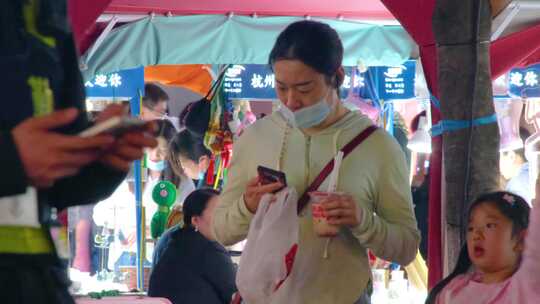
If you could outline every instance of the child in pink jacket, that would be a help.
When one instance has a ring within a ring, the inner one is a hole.
[[[533,208],[530,218],[530,227],[528,233],[530,208],[523,198],[509,192],[495,192],[482,195],[472,203],[470,209],[466,244],[462,249],[455,269],[450,275],[433,288],[425,304],[459,304],[463,303],[486,304],[515,304],[540,303],[540,207]],[[539,185],[537,185],[537,193],[536,197],[540,197]]]

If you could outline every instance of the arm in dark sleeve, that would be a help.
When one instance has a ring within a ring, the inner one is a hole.
[[[158,240],[156,246],[155,245],[152,261],[153,267],[156,267],[157,264],[160,259],[167,248],[174,232],[180,230],[179,226],[175,226],[165,231]]]
[[[0,176],[0,198],[2,197],[16,195],[24,193],[27,189],[28,183],[25,171],[22,163],[19,157],[19,154],[10,131],[4,130],[0,130],[0,168],[2,168],[2,173]]]
[[[225,249],[217,250],[210,249],[205,253],[203,273],[205,279],[213,286],[222,302],[223,303],[230,303],[233,294],[236,290],[235,279],[236,273],[235,268],[230,257],[228,255]]]
[[[111,195],[125,177],[126,173],[115,170],[99,163],[95,163],[82,169],[78,175],[71,177],[62,179],[56,182],[53,187],[46,190],[47,201],[50,205],[60,209],[76,205],[81,205],[95,203],[104,199]]]
[[[73,107],[79,110],[79,115],[75,121],[67,128],[58,131],[69,134],[75,134],[80,132],[90,126],[90,125],[86,111],[86,105],[85,101],[86,95],[82,76],[80,72],[78,55],[72,35],[69,32],[61,41],[61,50],[60,48],[64,77],[64,84],[60,91],[59,89],[58,95],[55,101],[55,105],[56,109],[63,109]]]
[[[95,203],[110,196],[126,176],[126,174],[96,162],[82,169],[79,174],[73,177],[62,179],[56,182],[54,186],[46,191],[47,200],[50,205],[60,209],[76,205]],[[64,108],[73,107],[77,108],[80,112],[78,119],[67,128],[69,129],[60,131],[70,134],[78,133],[89,126],[85,106],[85,92],[82,77],[79,68],[78,56],[73,37],[71,32],[66,32],[62,39],[59,39],[61,56],[65,82],[55,102],[57,108]]]

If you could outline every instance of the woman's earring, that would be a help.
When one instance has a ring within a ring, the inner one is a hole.
[[[200,231],[198,230],[198,226],[195,226],[195,232],[196,232]]]

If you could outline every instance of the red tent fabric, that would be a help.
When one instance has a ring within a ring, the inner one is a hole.
[[[111,4],[106,11],[109,13],[141,13],[145,14],[151,12],[158,14],[163,14],[169,12],[176,15],[197,14],[226,14],[230,12],[237,14],[250,14],[257,13],[258,15],[301,16],[305,15],[330,17],[335,19],[339,15],[345,17],[369,19],[394,19],[393,17],[379,0],[364,0],[360,1],[342,0],[326,1],[328,0],[297,0],[293,1],[273,0],[260,0],[256,1],[234,0],[184,0],[180,1],[162,0],[113,0]]]
[[[432,17],[435,6],[435,0],[411,0],[407,1],[397,0],[382,0],[386,7],[390,10],[420,47],[420,52],[423,68],[428,86],[434,96],[438,96],[437,61],[435,42],[432,29]],[[441,136],[433,138],[433,148],[430,171],[429,224],[428,264],[429,272],[428,283],[430,289],[443,277],[443,265],[441,213],[442,143]],[[540,57],[540,24],[531,28],[500,39],[491,44],[491,67],[493,79],[506,72],[513,66],[530,59]],[[432,106],[433,124],[437,123],[440,119],[440,113],[438,109]]]
[[[492,78],[495,79],[517,65],[527,65],[538,62],[540,61],[540,24],[519,32],[509,35],[493,42],[491,48],[491,60]]]
[[[68,11],[76,43],[80,50],[84,40],[90,35],[94,34],[93,30],[96,26],[96,20],[110,4],[113,0],[94,0],[90,1],[82,0],[68,0]],[[87,46],[90,42],[86,42]]]
[[[416,42],[419,45],[422,64],[427,84],[430,91],[434,96],[438,96],[437,61],[436,46],[431,24],[432,16],[435,6],[435,0],[412,0],[408,1],[392,0],[381,0],[385,5],[393,14]],[[440,136],[433,138],[430,165],[429,214],[428,213],[429,224],[428,239],[429,237],[428,250],[428,283],[429,289],[442,278],[443,274],[442,264],[443,260],[442,244],[441,199],[442,155],[442,139]],[[434,125],[440,121],[440,113],[438,108],[432,106],[432,121]]]

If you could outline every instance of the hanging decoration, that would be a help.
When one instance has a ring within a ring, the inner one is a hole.
[[[524,143],[520,137],[519,130],[520,119],[523,107],[523,103],[517,99],[506,98],[504,99],[495,99],[494,101],[495,111],[497,115],[497,121],[499,126],[500,140],[500,151],[504,152],[523,148]]]
[[[528,153],[540,153],[540,98],[530,98],[525,100],[525,119],[528,124],[533,124],[535,131],[525,142],[526,149]]]
[[[225,166],[228,166],[228,161],[232,152],[233,135],[229,128],[229,124],[232,120],[233,110],[232,103],[229,102],[223,92],[223,81],[226,72],[229,66],[225,66],[221,71],[218,78],[205,97],[198,101],[191,103],[188,107],[187,113],[182,122],[194,137],[201,139],[206,147],[212,152],[212,157],[205,177],[203,176],[199,181],[205,181],[207,185],[217,188],[224,172]],[[199,186],[204,186],[203,182]]]
[[[246,100],[235,100],[233,102],[234,112],[233,110],[232,120],[228,124],[229,128],[233,134],[235,138],[236,138],[242,134],[245,128],[254,123],[257,119],[251,108],[250,101]]]
[[[151,220],[151,235],[153,239],[158,239],[166,229],[167,220],[170,212],[170,209],[176,200],[177,194],[177,190],[174,184],[168,181],[162,181],[154,186],[152,193],[152,198],[154,202],[158,205],[158,209],[153,216]]]
[[[528,124],[533,124],[535,131],[525,142],[525,154],[529,164],[529,189],[535,189],[536,181],[537,177],[540,172],[540,102],[540,98],[529,98],[525,100],[525,119]],[[535,192],[531,190],[531,198],[535,199]]]
[[[230,157],[232,153],[233,139],[233,134],[230,129],[230,124],[233,119],[234,108],[231,101],[229,101],[223,89],[223,75],[227,72],[228,66],[223,69],[222,74],[215,86],[216,88],[210,100],[210,118],[208,124],[207,130],[204,136],[204,145],[212,152],[213,156],[207,172],[207,184],[213,186],[214,190],[218,188],[223,178],[223,174],[228,166]]]

